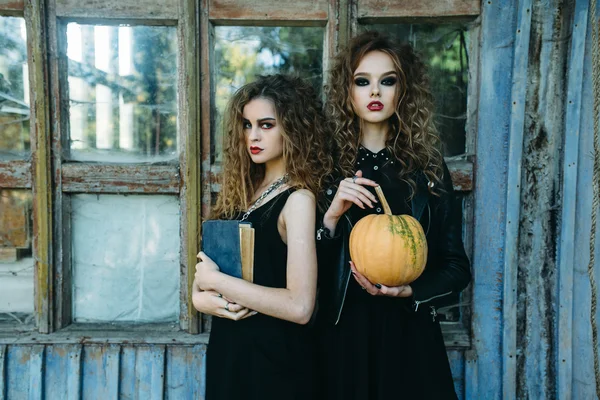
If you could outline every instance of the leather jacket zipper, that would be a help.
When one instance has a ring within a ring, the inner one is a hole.
[[[451,291],[446,293],[434,296],[425,300],[417,301],[414,302],[414,311],[417,312],[420,304],[426,303],[432,300],[437,298],[446,296],[451,294],[453,292]]]

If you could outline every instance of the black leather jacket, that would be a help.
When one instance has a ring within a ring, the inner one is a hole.
[[[432,307],[439,307],[457,302],[459,293],[467,286],[471,279],[470,263],[465,251],[462,239],[462,215],[456,202],[449,171],[444,163],[444,176],[443,183],[444,193],[439,197],[430,194],[427,187],[428,181],[424,173],[416,174],[414,178],[417,185],[417,191],[411,202],[412,215],[421,223],[425,231],[428,245],[428,258],[424,272],[417,280],[410,284],[413,290],[412,309],[416,312],[422,304]],[[317,231],[317,240],[319,252],[319,266],[321,293],[320,303],[327,316],[336,325],[340,318],[351,274],[349,263],[350,259],[349,248],[349,235],[354,223],[346,213],[339,221],[333,238],[328,236],[322,228]],[[331,188],[327,193],[334,193],[338,188]]]

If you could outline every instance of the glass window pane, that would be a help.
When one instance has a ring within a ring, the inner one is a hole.
[[[213,110],[214,120],[212,140],[214,161],[221,162],[222,152],[222,117],[228,101],[233,93],[244,84],[252,81],[259,75],[278,73],[288,73],[308,79],[321,94],[322,84],[324,27],[244,27],[216,26],[215,30],[214,47],[214,76],[215,89],[214,102],[216,110]]]
[[[443,143],[445,156],[453,156],[465,153],[465,129],[467,114],[468,57],[467,53],[469,36],[467,27],[457,23],[446,23],[441,25],[427,24],[371,25],[362,28],[386,33],[401,42],[409,42],[421,56],[428,68],[432,92],[435,98],[436,114],[436,124]]]
[[[67,41],[70,129],[70,139],[71,159],[76,160],[115,162],[139,162],[171,160],[177,158],[177,46],[175,27],[144,26],[104,26],[70,23],[67,27]]]
[[[23,18],[9,17],[0,16],[0,159],[17,159],[26,157],[30,149],[29,122],[29,95],[27,54],[25,22]]]
[[[100,195],[83,194],[72,196],[71,202],[73,291],[73,317],[75,322],[178,322],[180,277],[179,202],[176,196],[150,195]]]
[[[19,329],[33,328],[34,320],[34,261],[32,255],[32,192],[21,190],[0,190],[0,326],[5,325],[15,326]]]

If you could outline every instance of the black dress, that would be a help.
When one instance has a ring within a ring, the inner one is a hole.
[[[427,306],[415,313],[411,308],[411,299],[369,295],[351,276],[342,312],[337,326],[323,320],[321,327],[321,398],[351,400],[415,399],[434,400],[456,398],[451,372],[439,324],[428,311]],[[362,170],[363,176],[379,183],[394,215],[411,214],[410,203],[410,186],[398,177],[398,170],[387,150],[374,153],[360,146],[356,169]],[[367,206],[364,211],[354,205],[349,211],[351,220],[355,223],[365,215],[384,213],[379,202],[372,210]]]
[[[315,347],[311,329],[307,326],[300,325],[261,314],[238,321],[213,317],[212,328],[207,354],[206,400],[265,399],[314,399],[314,353]],[[286,287],[287,247],[280,237],[277,226],[277,220],[292,190],[287,190],[278,195],[251,213],[248,219],[255,229],[254,282],[259,285],[282,288]]]

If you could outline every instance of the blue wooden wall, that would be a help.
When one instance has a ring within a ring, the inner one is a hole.
[[[465,397],[469,399],[596,399],[593,365],[594,350],[591,340],[590,309],[591,294],[588,272],[591,221],[593,144],[592,103],[591,24],[589,18],[590,0],[558,1],[547,0],[493,1],[484,0],[482,4],[479,74],[480,78],[478,110],[474,237],[474,286],[472,332],[473,348],[465,353]],[[600,231],[596,237],[595,280],[600,279]]]
[[[99,400],[122,399],[183,399],[198,400],[204,398],[205,345],[121,345],[113,344],[101,345],[56,344],[52,345],[0,345],[0,400],[38,399],[59,400],[82,399]]]

